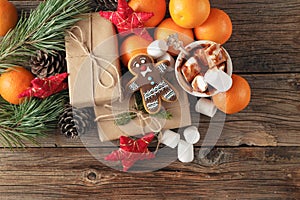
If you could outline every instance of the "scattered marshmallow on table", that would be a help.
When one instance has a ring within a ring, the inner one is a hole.
[[[191,127],[187,127],[184,131],[183,134],[186,141],[191,144],[194,144],[198,142],[200,138],[200,134],[197,127],[195,126],[189,126]]]
[[[194,158],[194,149],[193,144],[196,144],[200,139],[200,134],[197,127],[195,126],[190,126],[185,129],[183,133],[184,137],[185,140],[180,139],[180,135],[177,133],[170,130],[168,130],[164,131],[161,141],[161,143],[162,143],[169,147],[174,148],[178,145],[177,151],[178,157],[178,159],[182,162],[192,162]]]
[[[200,98],[197,102],[195,106],[196,113],[197,112],[198,112],[207,116],[212,117],[216,114],[217,110],[217,108],[213,102],[212,100],[205,98]]]
[[[192,162],[194,158],[194,151],[193,144],[191,144],[183,140],[180,140],[178,146],[178,157],[179,161],[187,163],[188,162]]]
[[[165,130],[163,133],[162,137],[161,142],[162,143],[172,148],[174,148],[178,145],[180,138],[180,134],[177,133],[170,130]]]

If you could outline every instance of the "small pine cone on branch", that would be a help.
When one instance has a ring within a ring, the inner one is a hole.
[[[40,78],[43,78],[51,76],[62,73],[67,71],[67,66],[65,57],[65,52],[61,51],[59,52],[55,52],[51,54],[46,53],[40,50],[38,50],[36,56],[31,57],[30,63],[31,67],[31,72],[35,75]]]
[[[79,137],[85,133],[89,130],[95,127],[94,118],[95,120],[94,112],[92,108],[80,108],[80,109],[73,107],[69,104],[66,104],[65,108],[59,119],[58,124],[59,127],[62,134],[69,138],[74,138]]]
[[[100,11],[98,10],[107,11],[116,11],[117,9],[118,0],[95,0],[95,1],[97,5],[97,9],[95,10]]]

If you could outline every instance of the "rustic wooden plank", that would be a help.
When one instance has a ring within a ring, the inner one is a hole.
[[[252,99],[250,105],[242,112],[232,115],[227,115],[224,128],[217,144],[219,146],[237,146],[245,144],[259,146],[300,146],[300,101],[300,74],[296,74],[281,74],[267,75],[261,74],[247,75],[243,75],[249,82],[252,88]],[[82,146],[82,142],[78,139],[74,140],[68,139],[58,133],[50,133],[48,137],[41,140],[42,146],[53,147],[57,146],[62,147],[67,147]],[[202,139],[197,145],[202,145],[203,140],[207,132],[209,124],[221,126],[221,121],[210,122],[210,118],[201,115],[199,127]],[[97,146],[101,146],[95,130],[83,136],[83,141],[85,145],[90,147]],[[199,114],[193,112],[193,120],[194,124],[198,125]],[[210,139],[208,145],[214,144],[214,139]]]
[[[175,162],[159,171],[143,173],[125,173],[110,169],[94,158],[83,148],[64,148],[28,149],[24,151],[11,152],[7,150],[0,150],[0,199],[88,199],[169,199],[197,199],[202,198],[225,199],[284,199],[288,197],[296,200],[300,194],[300,172],[299,168],[300,162],[300,147],[279,147],[273,148],[217,148],[206,158],[208,162],[197,159],[192,163],[184,164],[179,162]]]
[[[299,142],[288,142],[296,139],[299,135],[300,125],[299,120],[300,92],[300,74],[259,75],[254,75],[243,76],[249,81],[252,88],[252,98],[248,107],[243,111],[237,114],[226,116],[226,123],[223,131],[222,136],[225,139],[224,144],[229,145],[236,145],[240,144],[269,146],[278,145],[299,145]]]
[[[225,45],[233,60],[234,68],[234,72],[263,72],[268,73],[273,72],[300,72],[300,57],[298,52],[300,51],[300,43],[299,39],[300,35],[300,2],[297,0],[275,0],[271,1],[253,0],[226,0],[224,1],[210,0],[212,7],[223,9],[230,15],[233,23],[233,34],[230,40]],[[18,9],[28,11],[38,5],[39,1],[11,1],[16,5]]]
[[[233,60],[234,71],[239,72],[263,72],[267,73],[274,72],[299,72],[300,68],[300,60],[299,56],[300,46],[299,38],[300,34],[300,2],[297,0],[277,0],[273,1],[269,0],[229,0],[223,1],[211,0],[213,7],[224,9],[231,17],[233,25],[233,33],[231,38],[225,45]]]
[[[29,12],[33,9],[37,7],[41,1],[36,0],[32,1],[23,1],[20,0],[16,1],[11,1],[16,7],[18,11],[19,16],[22,12]]]
[[[36,8],[39,4],[40,3],[44,1],[42,0],[30,0],[32,1],[24,0],[12,0],[14,1],[9,1],[11,2],[15,5],[18,11],[19,16],[22,12],[30,12],[31,10]],[[91,7],[91,8],[95,8],[95,9],[97,8],[97,4],[96,1],[92,0],[90,0],[91,4],[90,3]]]

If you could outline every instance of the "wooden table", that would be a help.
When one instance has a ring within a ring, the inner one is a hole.
[[[249,81],[252,89],[252,99],[250,105],[243,111],[234,115],[227,116],[224,128],[221,136],[212,152],[205,159],[199,159],[196,154],[195,162],[186,164],[177,161],[164,168],[154,172],[133,174],[120,172],[109,168],[101,163],[90,154],[80,140],[69,140],[58,134],[51,134],[48,138],[41,141],[42,148],[33,146],[26,149],[11,151],[7,149],[0,149],[0,199],[131,199],[270,199],[300,199],[300,193],[300,52],[300,0],[211,0],[212,6],[224,9],[231,17],[233,24],[233,34],[230,40],[225,46],[232,57],[234,66],[234,73],[242,75]],[[19,11],[35,8],[39,1],[13,1]],[[200,131],[204,135],[210,119],[201,116]],[[196,146],[196,153],[201,146],[202,139]]]

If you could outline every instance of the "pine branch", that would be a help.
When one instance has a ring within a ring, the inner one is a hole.
[[[116,125],[120,126],[128,124],[132,120],[136,118],[137,116],[137,114],[132,112],[125,112],[120,114],[119,114],[115,117],[115,121],[114,121]],[[162,110],[155,114],[150,114],[151,117],[161,118],[162,119],[171,120],[172,118],[173,117],[171,112],[169,111]]]
[[[120,114],[116,116],[115,120],[115,124],[119,126],[125,125],[129,123],[131,120],[136,118],[138,116],[135,113],[131,112],[126,112],[121,114]]]
[[[37,137],[45,136],[45,133],[56,128],[59,115],[63,112],[64,105],[67,100],[68,95],[66,91],[57,94],[52,96],[45,99],[38,99],[34,98],[26,101],[19,105],[13,105],[8,103],[0,97],[0,142],[3,146],[12,148],[13,147],[26,147],[25,142],[28,141],[32,143],[38,144],[36,140]]]
[[[115,124],[119,126],[128,124],[129,122],[137,117],[137,114],[132,112],[125,112],[120,114],[115,117]],[[134,109],[138,111],[140,111],[146,114],[148,114],[143,104],[142,97],[140,92],[136,92],[135,94],[134,92],[135,98],[135,104]],[[150,114],[151,117],[161,118],[162,119],[171,120],[172,118],[173,117],[171,112],[167,110],[162,110],[155,114]]]
[[[0,73],[12,65],[19,65],[26,66],[31,56],[35,55],[36,50],[41,50],[47,53],[51,53],[54,51],[59,51],[64,50],[64,31],[69,28],[80,19],[74,17],[79,14],[84,13],[89,11],[89,0],[48,0],[41,3],[36,9],[31,12],[29,17],[26,19],[26,13],[23,13],[16,26],[12,31],[5,35],[0,44]]]
[[[161,110],[161,111],[155,114],[150,115],[157,118],[159,118],[169,120],[171,120],[173,116],[171,112],[166,110]]]

